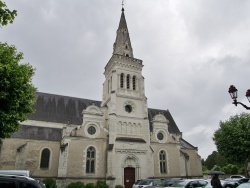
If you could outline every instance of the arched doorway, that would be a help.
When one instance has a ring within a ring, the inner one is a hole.
[[[124,184],[125,188],[132,188],[132,187],[135,182],[135,168],[131,167],[127,167],[125,168],[124,169]]]
[[[132,188],[133,185],[137,179],[140,179],[140,167],[139,160],[136,155],[131,154],[124,156],[124,160],[122,165],[123,171],[123,181],[125,188]]]

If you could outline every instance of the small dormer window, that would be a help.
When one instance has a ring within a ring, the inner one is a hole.
[[[128,46],[126,44],[125,48],[128,49]]]

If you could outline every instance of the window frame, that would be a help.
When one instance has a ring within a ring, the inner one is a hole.
[[[135,89],[136,91],[136,76],[133,76],[132,80],[133,84],[132,86],[134,91]]]
[[[121,73],[120,80],[120,87],[123,88],[124,88],[124,73]]]
[[[49,169],[50,165],[50,162],[51,152],[49,148],[44,148],[41,153],[40,164],[40,169]]]
[[[86,174],[94,174],[95,172],[95,165],[96,155],[96,151],[94,147],[92,146],[91,146],[87,148],[86,159]]]
[[[130,75],[129,73],[126,77],[127,89],[130,89]]]
[[[160,169],[160,173],[165,174],[169,173],[168,172],[167,167],[167,158],[166,151],[162,150],[160,150],[159,155],[159,161]]]

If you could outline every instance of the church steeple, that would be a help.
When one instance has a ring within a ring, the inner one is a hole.
[[[130,39],[128,30],[126,21],[124,12],[124,8],[122,8],[122,11],[119,26],[117,32],[116,38],[113,49],[113,54],[123,55],[124,56],[133,57],[133,51]]]

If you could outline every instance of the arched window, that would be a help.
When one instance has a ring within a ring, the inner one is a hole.
[[[127,89],[130,89],[130,75],[128,73],[127,78]]]
[[[163,150],[161,150],[159,154],[160,168],[160,172],[163,173],[167,173],[167,167],[166,152]]]
[[[136,90],[136,76],[133,76],[133,90]]]
[[[40,168],[49,168],[50,154],[50,150],[47,148],[46,148],[42,150],[40,164]]]
[[[92,146],[88,148],[87,151],[86,167],[86,173],[94,173],[95,171],[95,151],[94,146],[93,148]]]
[[[120,87],[123,88],[124,86],[124,74],[122,72],[120,79]]]

